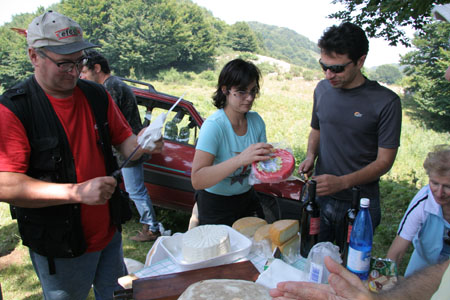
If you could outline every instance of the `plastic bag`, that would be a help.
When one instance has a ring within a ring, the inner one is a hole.
[[[313,246],[309,253],[305,266],[305,271],[308,275],[309,282],[322,283],[328,283],[329,272],[324,263],[325,256],[329,256],[338,263],[342,263],[339,251],[339,247],[335,245],[330,242],[321,242]]]
[[[288,180],[296,180],[292,175],[295,168],[295,159],[290,148],[284,147],[278,143],[272,144],[274,148],[272,153],[270,154],[271,158],[267,160],[261,161],[253,162],[251,166],[251,172],[249,176],[249,184],[252,185],[262,183],[277,183]]]
[[[161,113],[154,121],[150,123],[150,124],[140,136],[138,136],[137,140],[139,145],[144,149],[152,151],[156,146],[155,142],[159,140],[162,136],[161,132],[167,115],[166,113]]]
[[[166,120],[167,116],[183,98],[185,94],[183,94],[173,105],[168,111],[167,113],[161,113],[145,130],[137,139],[139,145],[144,149],[152,151],[156,146],[155,142],[162,138],[162,129]]]

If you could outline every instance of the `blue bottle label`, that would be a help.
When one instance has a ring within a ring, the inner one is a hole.
[[[371,249],[368,251],[362,251],[349,247],[347,266],[348,269],[354,273],[366,273],[368,272],[370,267]]]

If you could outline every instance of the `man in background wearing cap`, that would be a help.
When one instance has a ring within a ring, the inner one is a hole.
[[[116,179],[106,175],[111,173],[111,160],[112,154],[107,153],[105,145],[114,145],[124,156],[128,156],[137,146],[137,139],[117,106],[101,85],[89,81],[79,80],[79,75],[85,61],[84,49],[97,47],[83,39],[82,30],[78,24],[66,16],[50,11],[34,19],[30,24],[27,31],[28,55],[34,67],[34,75],[5,93],[0,99],[0,135],[2,139],[0,146],[0,201],[5,201],[17,206],[13,208],[23,243],[29,247],[31,260],[41,284],[45,299],[86,299],[92,285],[98,299],[112,299],[114,290],[119,289],[117,279],[126,274],[122,250],[120,209],[116,209],[118,189]],[[162,150],[162,141],[158,141],[153,151],[139,149],[133,159],[139,159],[143,153],[156,153]],[[103,103],[103,112],[94,102]]]

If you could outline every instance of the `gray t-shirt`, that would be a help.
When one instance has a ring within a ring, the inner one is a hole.
[[[351,89],[332,88],[328,80],[321,80],[314,91],[314,103],[311,124],[312,128],[320,130],[320,141],[318,158],[315,169],[315,175],[330,174],[339,176],[351,173],[361,169],[377,159],[378,147],[394,149],[399,147],[400,143],[401,122],[402,114],[400,99],[394,92],[380,85],[376,82],[366,79],[364,85]],[[376,181],[361,185],[361,197],[367,197],[374,200],[379,200],[378,179]],[[346,189],[331,196],[346,201],[351,201],[351,189]]]

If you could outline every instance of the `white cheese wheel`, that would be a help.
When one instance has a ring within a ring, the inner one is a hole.
[[[203,261],[228,253],[231,249],[229,234],[227,228],[223,225],[202,225],[189,230],[183,234],[182,241],[182,255],[185,262],[192,263]]]
[[[269,289],[261,285],[251,281],[227,279],[212,279],[200,281],[189,286],[177,300],[252,300],[271,300],[272,298],[269,294]]]

